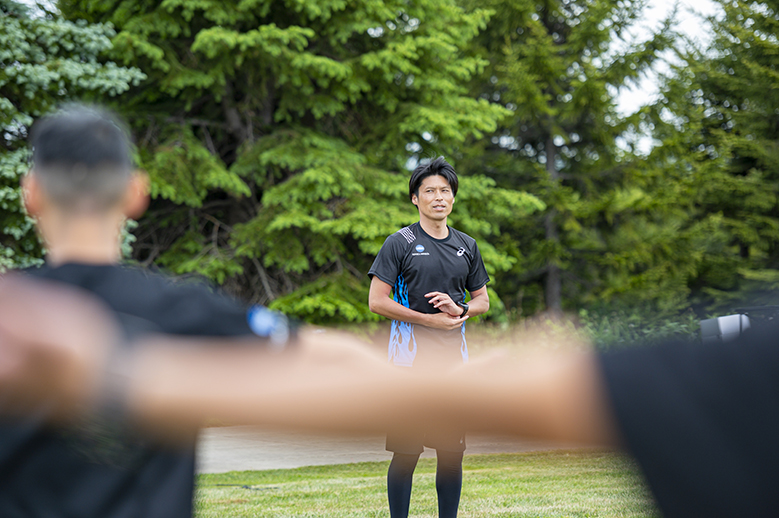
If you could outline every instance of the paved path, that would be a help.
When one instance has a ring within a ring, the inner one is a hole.
[[[198,446],[198,473],[218,473],[232,471],[280,469],[306,466],[390,460],[392,454],[384,450],[384,436],[352,437],[312,435],[303,433],[271,431],[244,426],[209,428],[202,431]],[[478,436],[468,435],[466,454],[503,453],[553,449],[561,446],[537,442],[521,441],[511,438],[496,436]],[[434,450],[427,449],[422,457],[435,457]]]

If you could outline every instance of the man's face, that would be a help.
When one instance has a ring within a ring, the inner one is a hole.
[[[424,218],[435,221],[445,220],[452,210],[452,206],[454,202],[454,196],[450,185],[446,179],[442,176],[436,175],[432,175],[423,179],[418,191],[418,195],[412,195],[412,202],[418,207],[420,214],[420,218]]]

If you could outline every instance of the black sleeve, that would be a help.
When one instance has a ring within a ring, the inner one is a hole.
[[[397,234],[391,234],[385,241],[382,247],[376,257],[368,273],[369,278],[375,276],[387,284],[394,287],[396,281],[401,271],[402,259],[402,246],[399,239],[397,239]]]
[[[193,283],[188,285],[175,285],[161,296],[159,302],[159,310],[162,314],[159,320],[164,323],[166,333],[186,335],[228,336],[237,336],[253,334],[247,318],[247,307],[243,304],[226,295],[219,290],[205,283]]]
[[[779,474],[779,326],[770,326],[759,330],[748,331],[738,341],[710,345],[670,342],[657,347],[632,349],[601,355],[600,361],[610,399],[627,447],[639,463],[665,516],[773,516],[779,508],[779,492],[776,487]]]
[[[469,273],[466,282],[466,288],[470,293],[485,286],[490,280],[489,276],[484,265],[478,246],[474,240],[473,249],[473,259]]]

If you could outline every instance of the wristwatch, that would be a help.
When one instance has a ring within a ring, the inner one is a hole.
[[[469,305],[463,302],[457,302],[457,303],[463,310],[460,316],[460,318],[464,317],[468,312],[469,310]]]

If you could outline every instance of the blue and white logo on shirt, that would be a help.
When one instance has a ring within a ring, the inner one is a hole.
[[[419,244],[417,246],[416,244],[415,250],[419,253],[420,253],[424,252],[425,248],[423,245]]]

